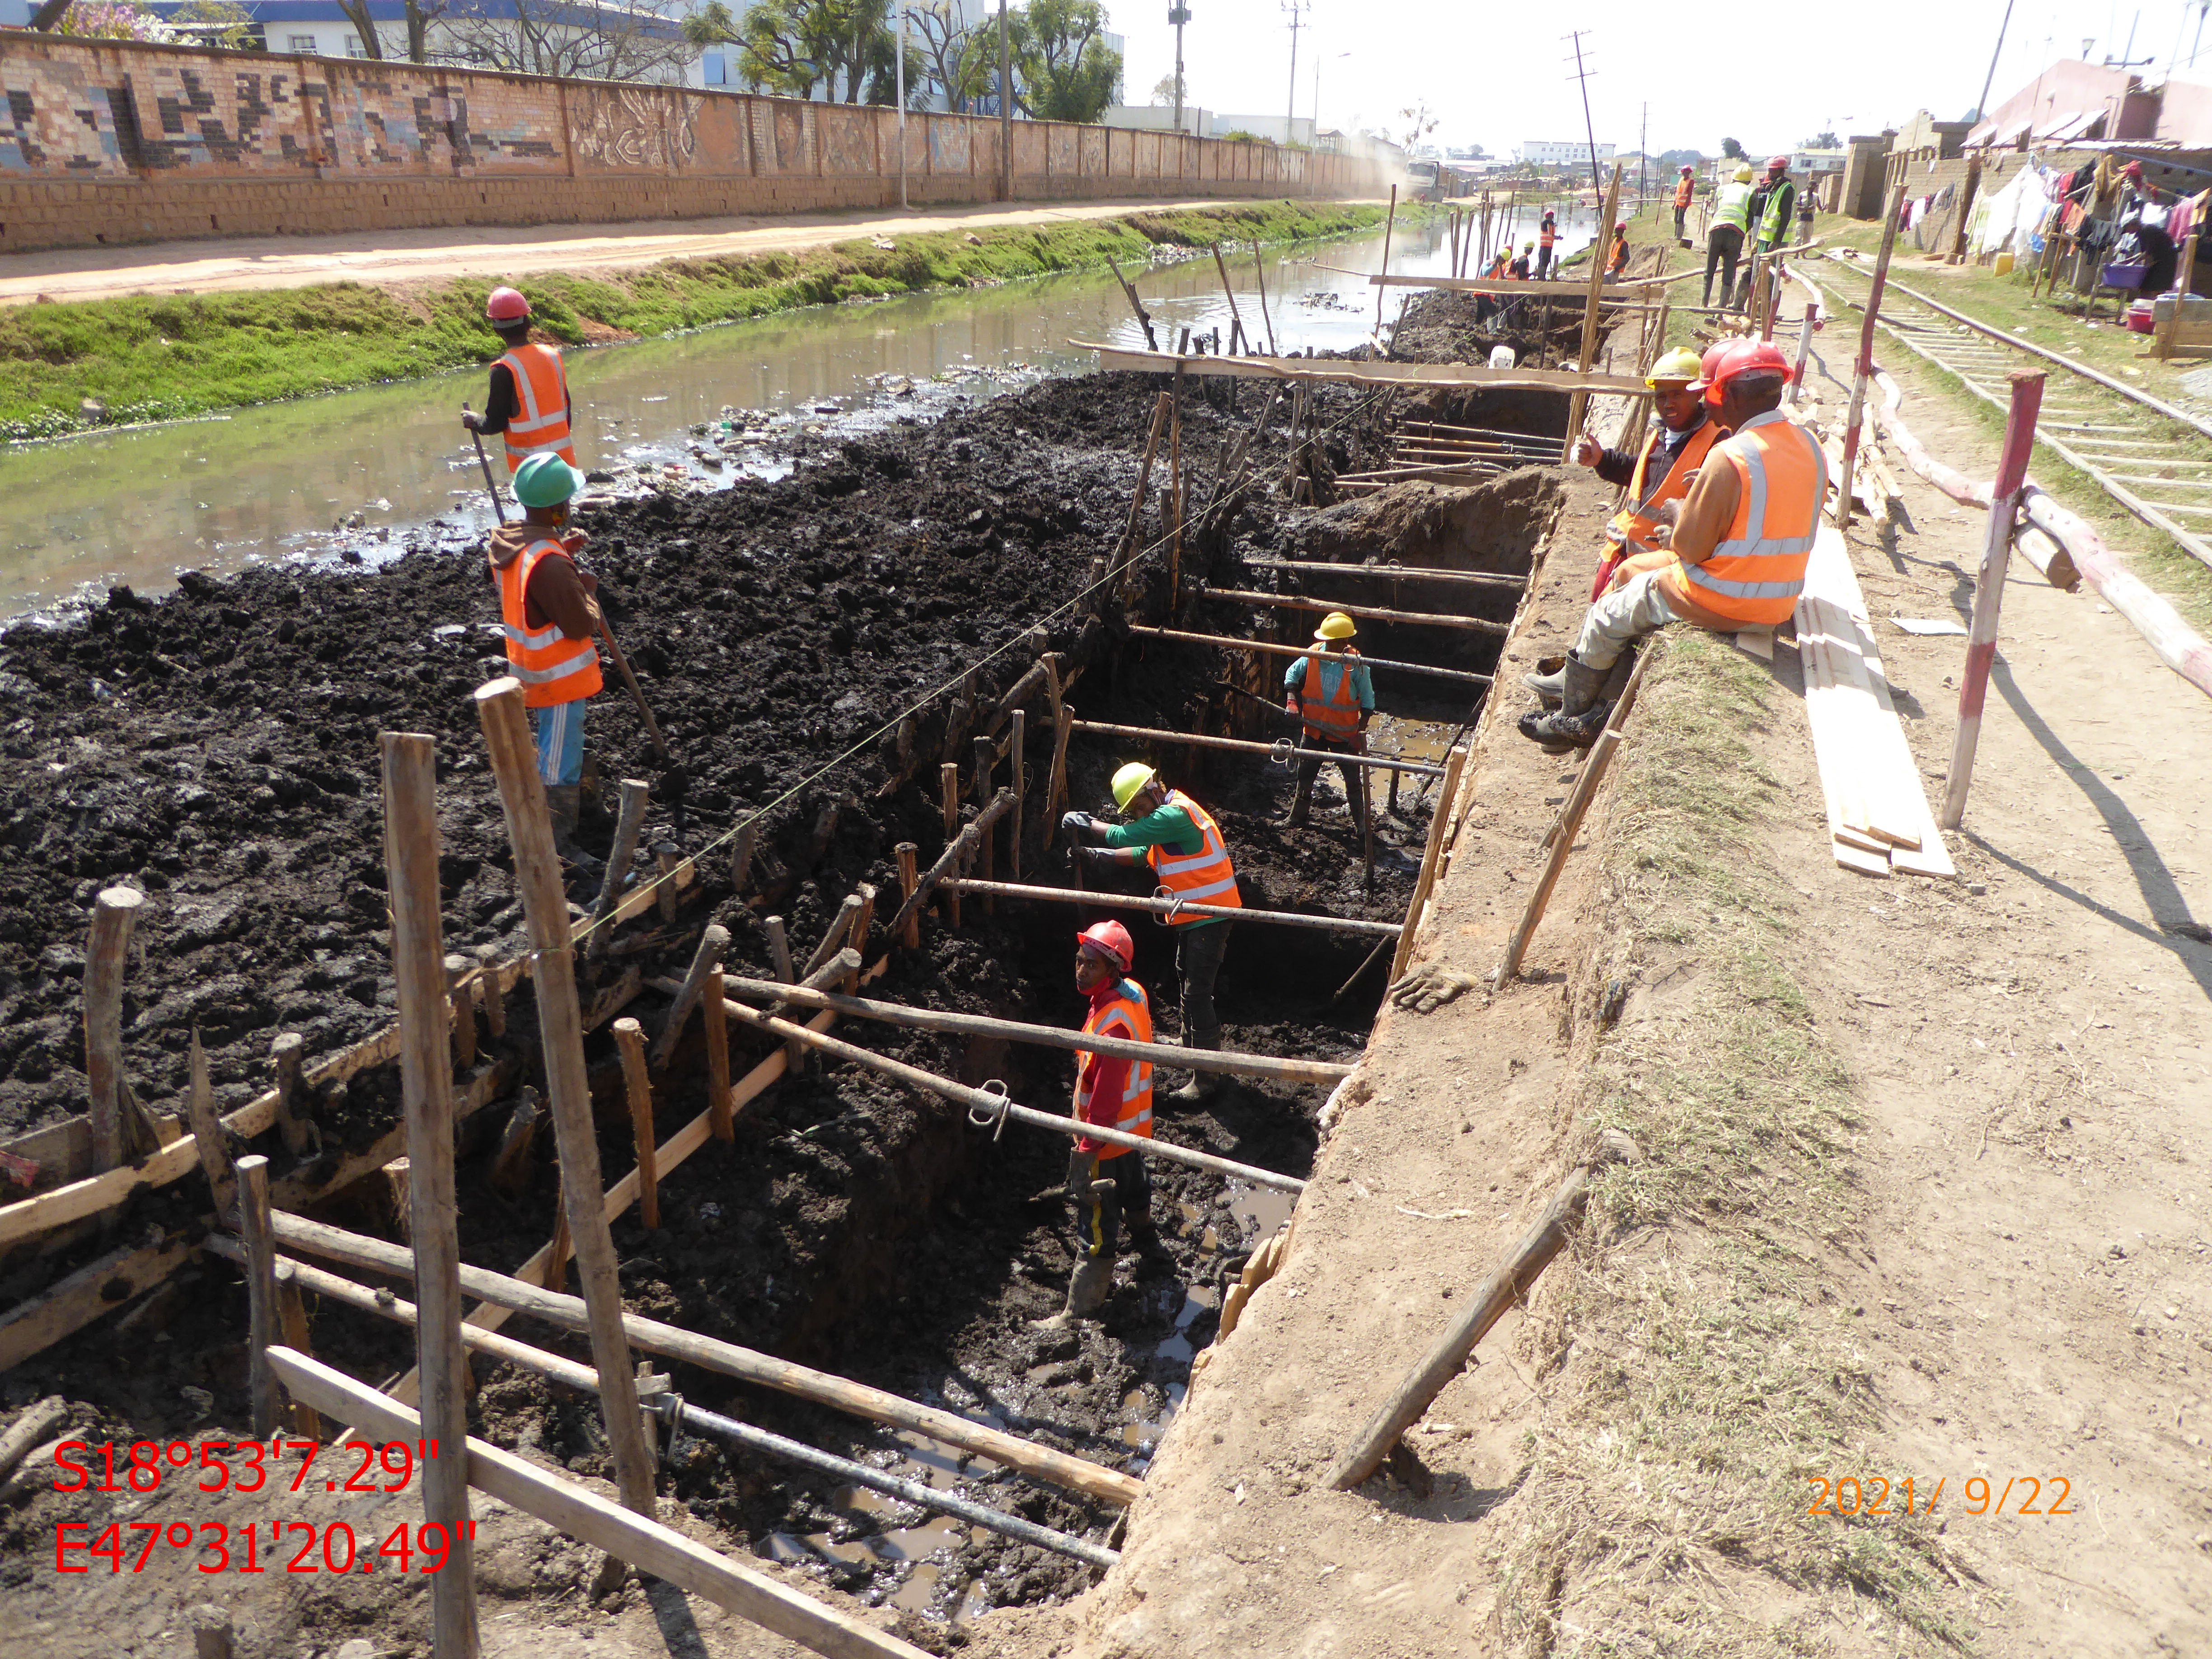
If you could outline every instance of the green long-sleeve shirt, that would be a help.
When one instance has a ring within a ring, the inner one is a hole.
[[[1143,817],[1123,824],[1108,826],[1103,842],[1108,848],[1119,852],[1134,852],[1139,858],[1124,861],[1138,862],[1146,848],[1161,845],[1179,854],[1196,854],[1204,845],[1204,835],[1182,806],[1165,803]],[[1212,917],[1191,921],[1187,926],[1212,925],[1223,919]]]

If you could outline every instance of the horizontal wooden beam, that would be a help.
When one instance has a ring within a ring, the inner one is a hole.
[[[1415,626],[1429,626],[1503,635],[1510,632],[1510,623],[1462,615],[1409,612],[1297,595],[1282,595],[1202,587],[1198,590],[1200,597],[1227,603],[1246,604],[1263,608],[1290,609],[1322,612],[1340,611],[1355,617]]]
[[[1100,370],[1172,374],[1180,369],[1192,375],[1257,379],[1312,384],[1334,383],[1394,386],[1453,386],[1476,389],[1537,391],[1569,394],[1577,391],[1613,395],[1643,396],[1650,391],[1640,379],[1605,374],[1521,368],[1497,369],[1468,365],[1295,358],[1261,358],[1145,352],[1101,343],[1070,340],[1075,349],[1098,352]]]
[[[1174,914],[1258,924],[1285,926],[1318,931],[1398,937],[1401,924],[1245,908],[1186,903],[1097,890],[1054,888],[963,878],[946,882],[944,885],[980,896],[1024,899],[1106,908],[1137,910],[1160,916]]]
[[[1134,1501],[1143,1485],[1128,1475],[897,1395],[626,1311],[624,1333],[635,1346],[692,1363],[748,1382],[778,1389],[876,1422],[912,1431],[1054,1484],[1122,1504]],[[408,1249],[279,1211],[271,1218],[278,1242],[350,1265],[412,1279],[414,1255]],[[573,1332],[587,1328],[583,1300],[489,1270],[465,1264],[459,1268],[462,1289],[475,1297]]]
[[[1313,647],[1133,624],[1125,629],[1131,637],[1160,639],[1173,642],[1198,644],[1294,658],[1310,655]],[[1492,685],[1493,677],[1470,671],[1450,669],[1395,659],[1380,659],[1363,654],[1361,661],[1369,668],[1485,687]]]
[[[1330,762],[1347,763],[1366,769],[1396,771],[1418,775],[1442,776],[1442,767],[1420,762],[1333,750],[1300,750],[1287,738],[1275,744],[1178,732],[1078,720],[1071,723],[1073,731],[1149,742],[1264,754],[1285,765],[1307,754],[1319,754]]]
[[[799,1593],[761,1571],[483,1442],[471,1437],[465,1446],[469,1485],[611,1556],[831,1659],[926,1659],[923,1651],[846,1613]],[[269,1363],[290,1395],[337,1421],[352,1423],[380,1442],[417,1440],[422,1432],[419,1413],[350,1377],[287,1346],[268,1349]]]
[[[1276,569],[1309,575],[1346,575],[1396,581],[1407,580],[1490,587],[1516,591],[1525,590],[1528,580],[1525,575],[1501,573],[1471,572],[1430,567],[1407,567],[1391,564],[1346,564],[1319,561],[1245,556],[1239,562],[1247,568]]]

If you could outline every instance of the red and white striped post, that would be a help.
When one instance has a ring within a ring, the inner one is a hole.
[[[1904,205],[1906,186],[1901,180],[1892,195],[1877,262],[1863,317],[1860,346],[1848,410],[1841,467],[1841,483],[1836,520],[1839,530],[1849,526],[1853,495],[1851,484],[1861,432],[1867,386],[1874,370],[1874,344],[1879,310]]]
[[[1987,537],[1978,573],[1966,666],[1961,683],[1958,724],[1940,825],[1955,831],[1961,823],[1970,787],[1988,682],[1995,655],[2002,602],[2015,521],[2026,477],[2045,377],[2042,371],[2016,370],[2010,374],[2011,394],[2003,446],[1994,484]]]

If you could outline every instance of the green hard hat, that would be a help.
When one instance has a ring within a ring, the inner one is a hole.
[[[586,477],[556,453],[547,452],[533,455],[525,460],[514,476],[514,495],[527,507],[547,507],[563,504],[585,485]]]

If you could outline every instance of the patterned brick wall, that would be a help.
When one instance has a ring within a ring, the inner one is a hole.
[[[462,225],[605,222],[889,206],[899,197],[896,112],[641,84],[558,81],[402,64],[209,51],[0,34],[0,250],[196,237]],[[1014,124],[1013,193],[1021,198],[1262,194],[1287,186],[1304,193],[1376,195],[1380,185],[1368,165],[1261,147],[1057,124]],[[909,197],[928,204],[995,199],[1002,133],[995,118],[908,116]]]

